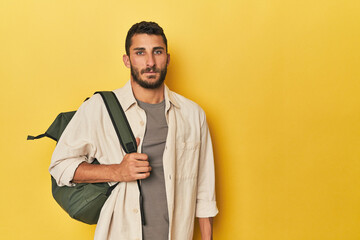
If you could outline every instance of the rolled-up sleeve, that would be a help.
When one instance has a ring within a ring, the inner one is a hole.
[[[77,168],[82,162],[86,161],[90,163],[94,160],[96,151],[95,145],[93,143],[94,127],[93,129],[94,122],[93,115],[97,111],[90,111],[89,105],[93,105],[92,99],[90,99],[82,104],[65,129],[59,140],[53,153],[49,170],[50,173],[54,178],[59,186],[73,186],[72,179]]]
[[[196,217],[204,218],[207,217],[213,217],[217,215],[218,211],[216,202],[215,189],[215,183],[214,160],[213,151],[211,138],[210,134],[206,120],[205,114],[206,113],[202,112],[201,136],[200,157],[199,161],[198,184],[197,192],[196,213]]]

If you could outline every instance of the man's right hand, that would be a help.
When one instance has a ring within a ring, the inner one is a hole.
[[[103,165],[105,164],[91,164],[84,162],[80,164],[75,172],[72,182],[77,183],[85,183],[108,182],[125,182],[134,181],[140,179],[144,179],[150,176],[151,166],[149,165],[148,156],[142,153],[131,153],[125,155],[121,163],[119,164]],[[139,138],[136,138],[137,144],[139,147],[140,140]]]
[[[151,167],[149,164],[147,155],[142,153],[131,153],[125,155],[121,163],[117,164],[111,165],[113,170],[112,179],[114,179],[114,182],[127,182],[136,180],[140,179],[144,179],[150,176]]]

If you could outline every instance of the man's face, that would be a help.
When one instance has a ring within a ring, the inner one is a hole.
[[[161,36],[157,35],[139,34],[135,34],[132,38],[131,45],[129,51],[129,56],[124,55],[124,62],[127,67],[131,68],[131,79],[144,88],[151,89],[155,89],[160,87],[164,82],[167,71],[167,66],[169,62],[169,56],[166,51],[166,46]]]

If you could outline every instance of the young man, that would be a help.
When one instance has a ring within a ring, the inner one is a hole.
[[[212,219],[218,212],[215,199],[214,172],[214,164],[211,140],[204,111],[195,103],[169,90],[164,83],[170,56],[167,52],[167,40],[161,27],[153,22],[141,22],[132,26],[127,35],[126,42],[126,53],[123,57],[124,65],[131,69],[131,79],[124,87],[114,91],[124,110],[139,146],[139,153],[125,154],[121,147],[105,106],[100,96],[95,95],[82,104],[60,138],[53,155],[49,170],[59,186],[93,182],[119,182],[102,208],[95,234],[95,239],[136,239],[155,240],[176,239],[181,240],[192,239],[194,222],[194,218],[198,216],[202,239],[212,239]],[[139,191],[136,180],[140,179],[144,203],[143,207],[146,225],[142,225],[139,201]],[[102,165],[89,164],[96,158]]]

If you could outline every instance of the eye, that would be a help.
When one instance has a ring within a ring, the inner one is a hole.
[[[143,55],[145,53],[143,51],[139,51],[134,54],[138,55]]]
[[[155,49],[154,54],[158,55],[162,54],[162,50],[156,50]]]

